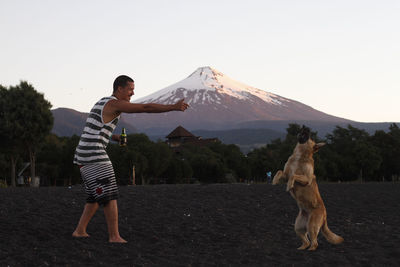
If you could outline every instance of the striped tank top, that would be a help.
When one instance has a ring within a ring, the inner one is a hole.
[[[76,148],[73,163],[78,165],[99,164],[112,164],[105,150],[120,117],[120,115],[110,122],[104,123],[102,115],[103,109],[106,103],[110,100],[118,98],[111,96],[109,97],[105,97],[98,101],[91,110],[88,117],[77,147]]]

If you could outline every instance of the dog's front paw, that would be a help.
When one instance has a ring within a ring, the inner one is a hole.
[[[315,175],[312,175],[311,179],[308,180],[308,184],[306,185],[311,185],[313,180],[317,178],[316,177]]]

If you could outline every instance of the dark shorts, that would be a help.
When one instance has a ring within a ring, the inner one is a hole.
[[[93,203],[97,202],[101,205],[105,205],[111,200],[118,199],[119,194],[114,172],[112,164],[91,164],[89,165],[85,165],[80,167],[80,171],[84,184],[85,191],[88,196],[86,203]]]

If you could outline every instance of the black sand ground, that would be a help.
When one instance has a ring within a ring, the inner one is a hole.
[[[104,214],[100,209],[88,227],[89,239],[73,239],[71,234],[80,216],[85,199],[81,186],[70,188],[17,188],[0,189],[0,266],[307,266],[400,266],[400,184],[343,184],[320,184],[320,190],[328,211],[328,222],[332,231],[344,237],[346,242],[337,246],[329,244],[320,234],[318,251],[312,252],[295,250],[301,244],[292,229],[298,209],[293,199],[284,190],[284,185],[181,185],[133,186],[120,188],[121,197],[119,201],[121,235],[128,240],[128,244],[108,244]]]

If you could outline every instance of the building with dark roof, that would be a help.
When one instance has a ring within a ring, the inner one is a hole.
[[[192,145],[199,146],[203,146],[220,141],[216,138],[203,139],[199,136],[196,136],[191,133],[187,130],[181,126],[176,127],[171,133],[166,136],[167,140],[166,142],[169,146],[171,148],[178,148],[184,145],[190,144]]]

